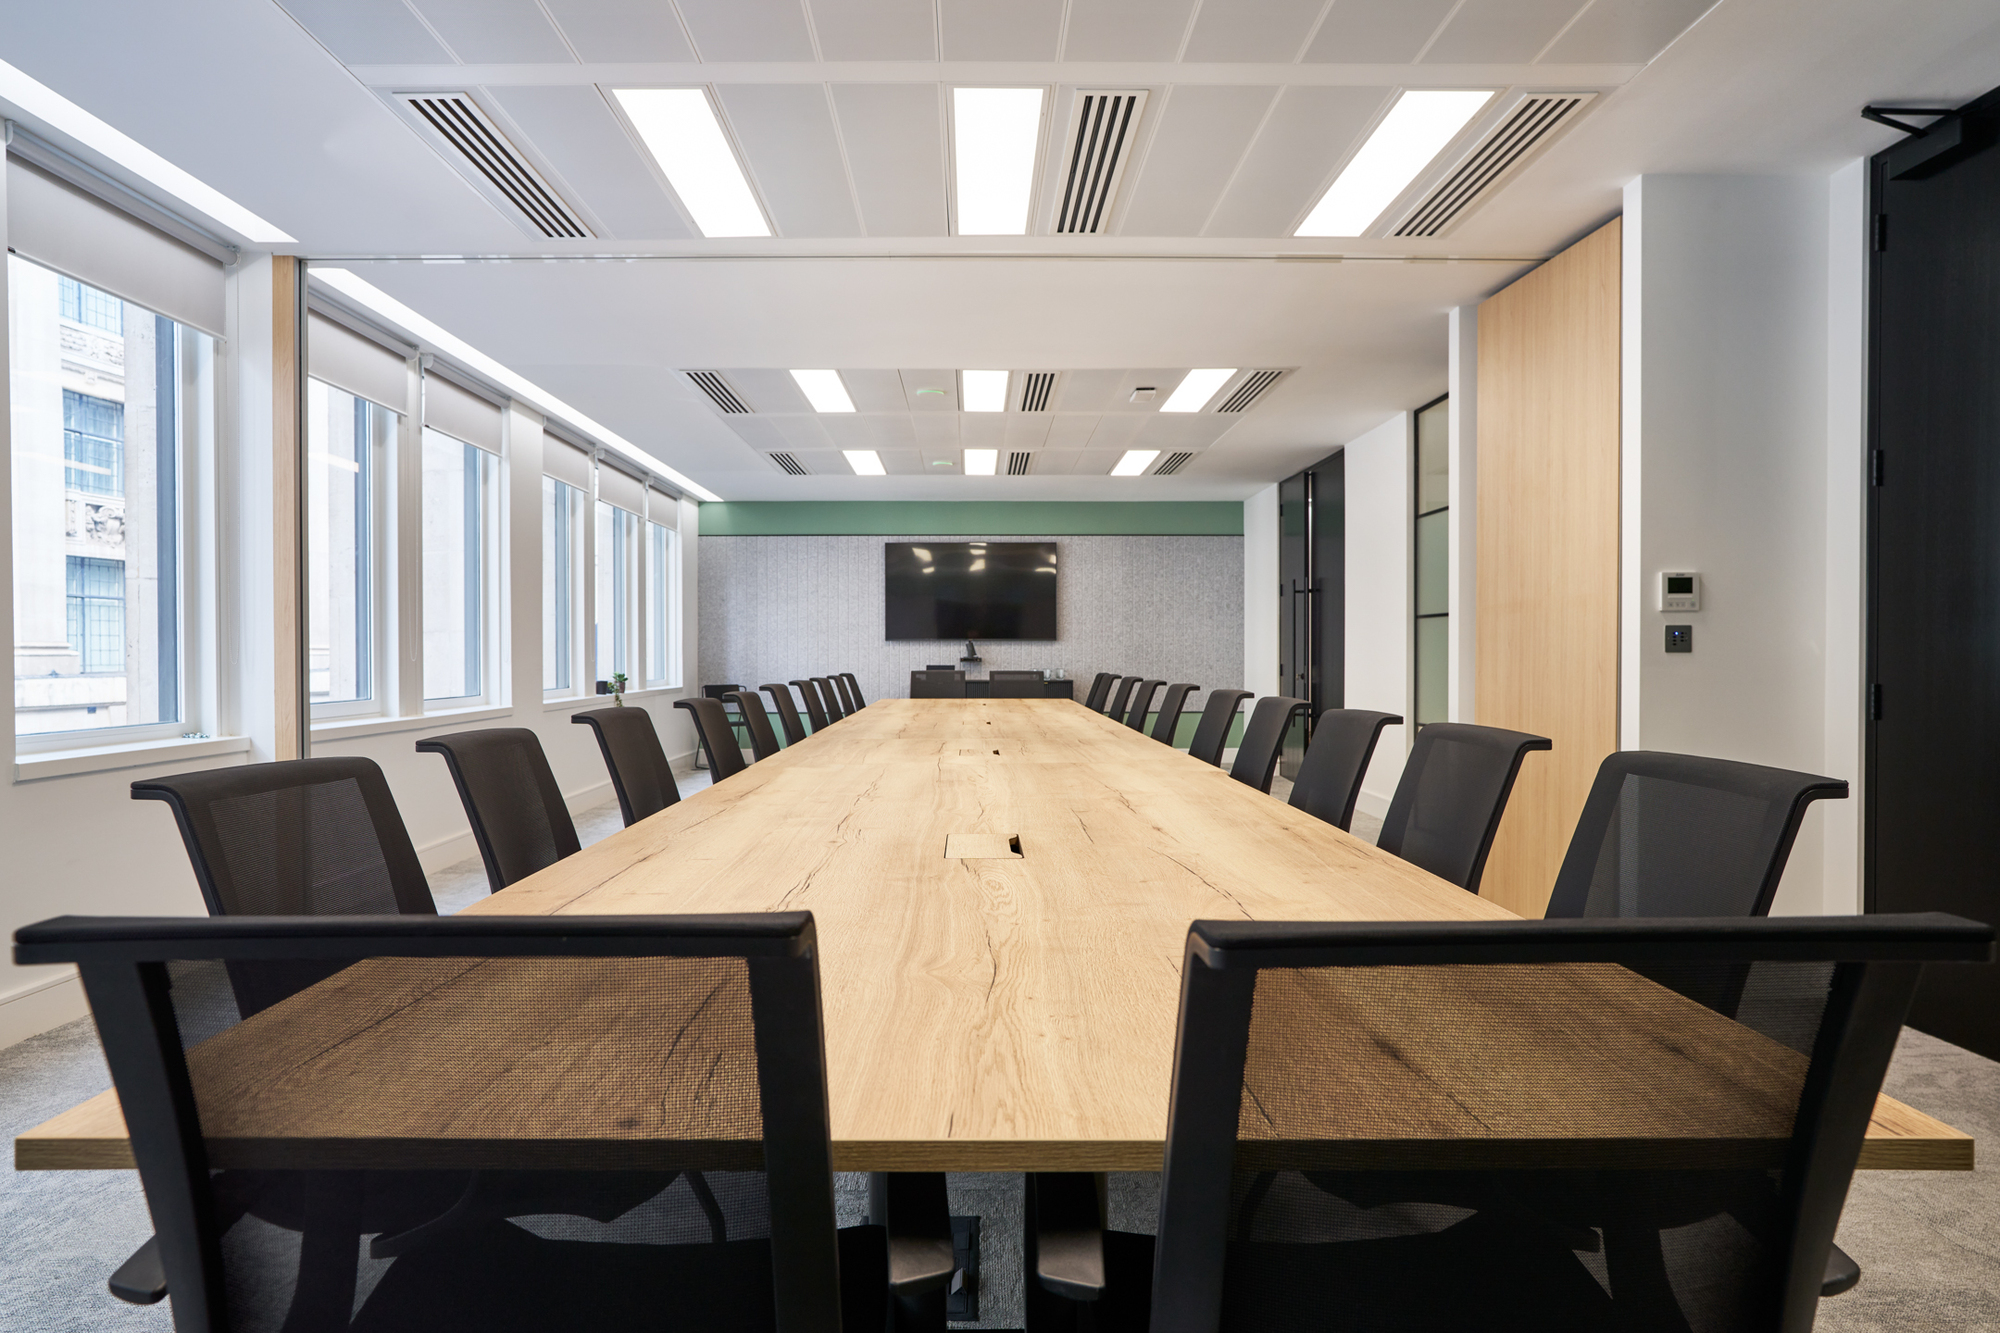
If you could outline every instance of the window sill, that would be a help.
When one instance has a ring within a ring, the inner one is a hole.
[[[544,711],[551,712],[572,711],[596,707],[611,707],[613,696],[593,694],[546,700],[543,705]],[[689,692],[682,687],[667,687],[663,686],[639,690],[627,690],[623,696],[628,702],[684,696]]]
[[[160,740],[16,755],[15,772],[16,783],[167,763],[173,763],[219,755],[247,753],[252,746],[249,737],[215,737],[195,739],[177,737]]]
[[[441,711],[407,717],[385,718],[378,716],[352,720],[332,720],[312,725],[311,734],[315,740],[338,741],[401,732],[431,729],[457,724],[509,718],[517,712],[514,708],[482,706],[468,709]]]

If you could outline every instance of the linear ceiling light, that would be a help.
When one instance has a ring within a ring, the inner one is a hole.
[[[660,89],[614,89],[614,95],[705,237],[769,237],[770,229],[704,89],[696,88]]]
[[[1110,475],[1125,477],[1142,475],[1159,455],[1160,450],[1128,450],[1112,469]]]
[[[1304,237],[1360,237],[1383,212],[1436,157],[1494,95],[1488,91],[1440,91],[1418,90],[1405,92],[1328,189],[1295,234]]]
[[[1171,413],[1198,413],[1222,386],[1237,372],[1234,368],[1224,369],[1198,369],[1190,370],[1159,410]]]
[[[965,475],[980,476],[997,476],[998,449],[963,449],[963,467]]]
[[[295,238],[13,66],[0,61],[0,98],[57,131],[257,244],[293,243]]]
[[[853,413],[856,409],[837,371],[829,369],[794,369],[789,372],[816,412],[823,413]]]
[[[970,412],[1001,412],[1005,410],[1009,371],[967,370],[961,372],[963,410]]]
[[[886,471],[877,451],[871,450],[846,450],[842,452],[855,475],[868,476],[885,476]]]
[[[1041,88],[957,88],[953,89],[954,168],[956,191],[956,232],[960,235],[1026,235],[1040,128],[1043,93]]]
[[[407,333],[475,371],[546,414],[559,418],[599,443],[625,455],[631,462],[706,502],[718,502],[722,499],[644,450],[447,331],[346,269],[312,266],[309,274]]]

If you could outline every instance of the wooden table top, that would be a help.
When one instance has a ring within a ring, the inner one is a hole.
[[[1165,1136],[1182,953],[1192,919],[1339,920],[1509,919],[1510,913],[1068,700],[885,700],[466,910],[492,914],[622,914],[812,910],[820,941],[834,1157],[837,1170],[1158,1170]],[[1800,1057],[1620,969],[1539,969],[1545,981],[1589,996],[1552,1002],[1601,1015],[1554,1056],[1576,1078],[1611,1078],[1664,1028],[1712,1054],[1674,1083],[1688,1094],[1597,1116],[1585,1102],[1495,1086],[1493,1105],[1451,1109],[1381,1064],[1355,1067],[1372,1109],[1336,1124],[1272,1125],[1269,1137],[1334,1143],[1326,1164],[1733,1164],[1769,1161],[1788,1128]],[[106,1092],[16,1138],[17,1169],[128,1168],[133,1165],[114,1093]],[[1971,1169],[1972,1138],[1883,1097],[1861,1158],[1863,1168]],[[318,1133],[298,1106],[255,1125],[206,1126],[217,1165],[253,1165],[276,1139]],[[538,1112],[531,1134],[541,1141],[589,1137],[588,1114],[565,1126]],[[1518,1032],[1535,1046],[1538,1080],[1562,1081],[1525,1011]],[[348,987],[357,1028],[381,1019],[370,987]],[[445,1127],[402,1124],[381,1131],[386,1139],[448,1138]],[[328,1163],[365,1159],[364,1144],[328,1138]],[[218,1038],[250,1039],[263,1016]]]

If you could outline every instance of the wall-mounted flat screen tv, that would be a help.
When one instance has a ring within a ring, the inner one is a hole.
[[[938,640],[1054,640],[1057,636],[1057,544],[1020,542],[885,543],[885,638],[891,641]]]

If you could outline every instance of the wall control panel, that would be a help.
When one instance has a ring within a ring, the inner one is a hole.
[[[1687,571],[1668,571],[1659,574],[1658,599],[1657,610],[1664,612],[1692,612],[1701,610],[1701,579],[1699,573]]]

